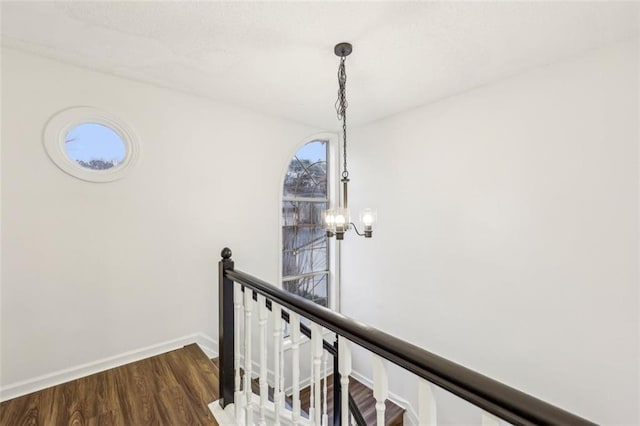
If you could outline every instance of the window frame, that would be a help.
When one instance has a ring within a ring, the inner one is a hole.
[[[283,280],[283,240],[282,231],[284,224],[282,210],[285,200],[283,185],[285,177],[292,159],[301,148],[310,142],[319,141],[327,142],[328,147],[327,152],[327,198],[330,209],[339,192],[338,166],[339,152],[338,135],[331,133],[321,133],[309,136],[299,143],[285,160],[285,164],[282,169],[281,178],[279,182],[279,207],[280,211],[279,218],[278,241],[278,282],[280,287],[284,289]],[[328,308],[338,311],[340,310],[340,301],[339,244],[336,243],[335,239],[329,238],[327,243],[328,245],[328,259],[327,286]],[[324,272],[317,272],[314,275],[320,274]],[[313,201],[311,199],[304,201]]]
[[[138,161],[140,154],[140,146],[137,136],[131,127],[115,116],[107,112],[94,107],[86,106],[67,108],[57,113],[47,122],[43,134],[43,141],[44,147],[49,157],[56,166],[69,175],[88,182],[104,183],[114,181],[123,178]],[[68,132],[75,127],[85,123],[95,123],[110,128],[120,137],[125,146],[126,154],[123,160],[115,167],[102,170],[93,170],[82,166],[75,161],[67,154],[65,145]]]

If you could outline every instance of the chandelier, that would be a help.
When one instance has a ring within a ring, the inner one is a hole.
[[[343,42],[336,45],[334,49],[335,54],[340,58],[340,62],[338,70],[338,81],[339,85],[338,98],[335,104],[338,120],[342,121],[343,139],[343,169],[341,177],[342,187],[342,196],[338,208],[334,209],[329,209],[325,211],[324,220],[326,231],[328,237],[336,237],[337,240],[343,240],[345,232],[353,228],[357,235],[367,238],[372,238],[373,226],[377,219],[375,210],[367,208],[362,210],[359,215],[360,221],[363,227],[363,233],[360,233],[358,229],[350,218],[350,212],[348,206],[348,191],[349,173],[347,169],[347,133],[346,112],[348,104],[346,98],[346,82],[347,78],[345,64],[346,57],[352,52],[352,44]]]

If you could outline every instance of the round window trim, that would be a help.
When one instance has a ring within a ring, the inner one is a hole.
[[[63,171],[70,175],[82,180],[92,182],[108,182],[118,180],[125,176],[138,161],[140,150],[138,139],[132,129],[113,115],[93,107],[75,107],[58,112],[50,119],[44,130],[43,139],[45,150],[52,161]],[[126,153],[124,158],[117,166],[102,170],[93,170],[82,166],[72,159],[67,153],[65,144],[67,133],[75,127],[87,123],[93,123],[105,126],[113,130],[120,138],[125,146]]]

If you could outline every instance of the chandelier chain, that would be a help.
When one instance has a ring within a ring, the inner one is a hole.
[[[346,111],[348,104],[346,98],[346,78],[347,80],[345,62],[346,57],[342,55],[338,71],[338,81],[339,83],[338,98],[335,104],[338,120],[342,120],[343,136],[343,170],[342,175],[343,179],[348,179],[349,175],[347,168],[347,134]]]

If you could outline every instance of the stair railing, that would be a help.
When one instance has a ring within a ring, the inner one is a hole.
[[[348,402],[349,412],[352,422],[357,426],[367,426],[363,416],[351,393],[348,393]],[[335,377],[339,377],[338,368],[338,343],[337,339],[333,344],[323,338],[322,343],[323,350],[327,352],[333,359],[333,369],[332,373],[336,373]],[[333,389],[333,405],[334,409],[333,414],[333,425],[340,425],[341,399],[341,390],[339,386]],[[312,339],[312,332],[310,328],[303,323],[299,323],[299,332],[310,340]],[[291,325],[291,317],[288,311],[281,310],[281,317],[287,324]],[[272,303],[270,299],[265,299],[264,304],[269,311],[272,311]],[[258,294],[254,291],[252,297],[255,302],[259,303]],[[245,288],[241,286],[240,290],[244,293]]]
[[[333,425],[364,424],[362,415],[349,410],[356,405],[349,393],[349,377],[351,373],[351,345],[356,344],[372,352],[374,357],[374,390],[377,424],[384,425],[385,401],[388,396],[388,381],[386,363],[390,362],[416,375],[419,379],[419,425],[437,425],[437,415],[431,385],[436,385],[484,410],[482,424],[498,424],[498,418],[516,425],[592,425],[596,424],[585,419],[395,337],[270,284],[249,274],[235,269],[230,248],[224,248],[219,266],[219,379],[220,403],[223,409],[234,403],[235,419],[242,419],[242,424],[254,424],[254,397],[251,392],[252,352],[252,312],[256,303],[259,314],[259,334],[265,334],[265,312],[270,311],[274,334],[274,398],[275,424],[280,424],[280,418],[288,419],[289,423],[328,426],[325,389],[323,408],[322,369],[322,354],[325,349],[334,355],[334,410]],[[299,390],[295,382],[291,410],[284,409],[284,368],[282,343],[284,319],[291,325],[293,378],[299,366],[300,331],[311,338],[310,408],[308,420],[301,417]],[[333,346],[324,340],[323,331],[335,332],[337,341]],[[260,407],[256,424],[266,424],[265,411]],[[245,373],[244,391],[241,392],[239,370],[243,365]],[[260,383],[267,381],[266,368],[260,368]],[[311,327],[299,327],[301,317],[311,321]],[[267,349],[262,338],[259,350],[262,360]],[[244,363],[241,362],[240,349],[243,340],[245,350]],[[244,340],[239,336],[244,311]]]

